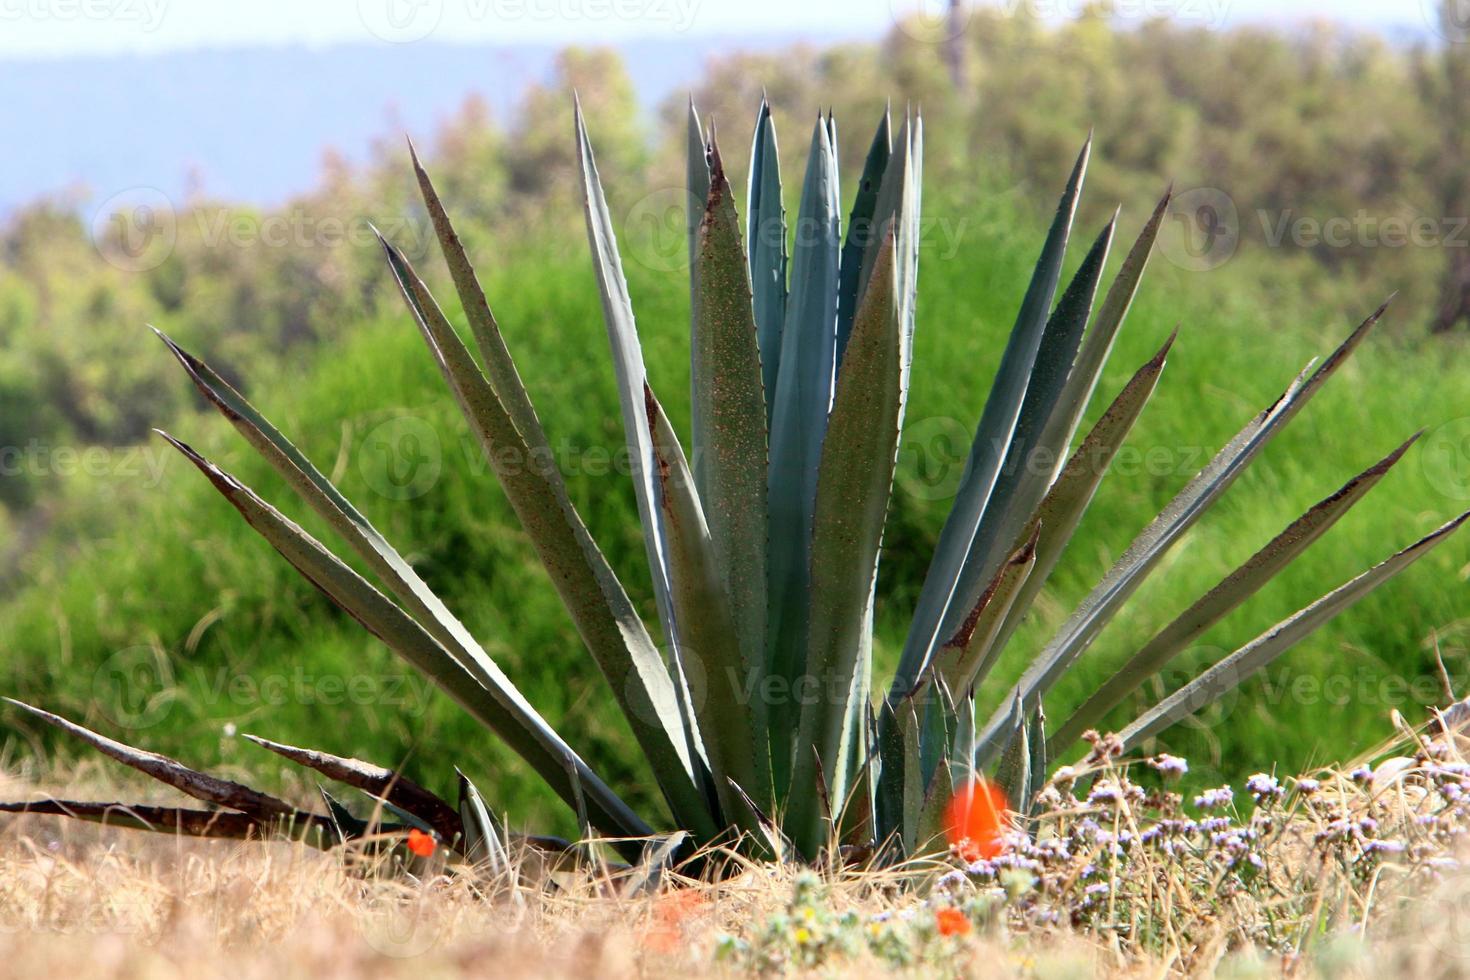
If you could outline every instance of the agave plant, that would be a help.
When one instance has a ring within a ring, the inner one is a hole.
[[[841,843],[890,859],[926,852],[939,836],[944,808],[962,782],[991,773],[1023,813],[1055,760],[1221,618],[1252,596],[1359,501],[1409,449],[1410,439],[1309,510],[1145,643],[1082,707],[1048,728],[1047,696],[1172,547],[1345,362],[1380,316],[1380,309],[1239,432],[1144,530],[1048,642],[1012,687],[985,683],[1056,566],[1112,459],[1156,388],[1174,337],[1134,373],[1079,442],[1078,428],[1136,292],[1170,200],[1166,193],[1098,302],[1117,219],[1102,229],[1064,289],[1062,270],[1091,146],[1083,148],[1066,186],[991,389],[953,505],[938,540],[891,686],[879,699],[872,692],[874,591],[911,373],[919,256],[922,120],[908,115],[894,135],[886,112],[869,149],[844,235],[832,117],[815,124],[791,250],[773,120],[763,103],[756,125],[743,229],[718,146],[689,107],[692,427],[687,454],[647,378],[614,230],[579,107],[575,125],[582,194],[664,644],[655,641],[571,502],[559,472],[522,463],[551,456],[546,436],[460,239],[416,154],[412,164],[481,360],[477,360],[402,253],[384,239],[386,259],[413,318],[641,747],[669,812],[641,816],[543,718],[409,564],[289,441],[209,366],[163,338],[199,389],[367,565],[372,583],[237,480],[176,439],[167,437],[292,566],[513,748],[575,812],[585,830],[629,843],[671,830],[662,847],[723,844],[753,855],[811,860]],[[366,825],[329,796],[326,814],[313,814],[27,708],[111,754],[220,809],[192,811],[50,801],[14,806],[198,834],[237,835],[291,829],[328,844],[363,834]],[[1325,595],[1203,672],[1127,725],[1111,743],[1127,751],[1201,708],[1435,547],[1467,519],[1466,514]],[[455,807],[397,773],[335,756],[257,740],[264,747],[370,793],[398,820],[484,859],[503,852],[507,838],[467,779]]]

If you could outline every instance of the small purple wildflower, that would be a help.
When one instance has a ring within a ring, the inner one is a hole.
[[[1261,804],[1284,795],[1284,791],[1279,782],[1275,777],[1265,773],[1257,773],[1248,778],[1246,788],[1257,804]]]
[[[1171,779],[1181,777],[1189,771],[1188,763],[1184,758],[1166,754],[1161,754],[1148,760],[1148,765],[1167,779]]]
[[[1233,790],[1227,785],[1213,789],[1207,790],[1201,795],[1195,797],[1193,802],[1195,807],[1201,809],[1215,809],[1230,805],[1233,801]]]

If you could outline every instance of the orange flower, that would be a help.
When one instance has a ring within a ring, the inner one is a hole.
[[[410,829],[407,840],[407,846],[410,851],[420,857],[430,857],[436,849],[436,842],[432,835],[415,829]]]
[[[972,929],[972,924],[966,915],[959,909],[952,907],[948,907],[937,910],[936,915],[936,922],[939,934],[943,936],[958,936],[968,934]]]
[[[705,896],[693,890],[681,890],[666,893],[660,896],[655,903],[654,912],[657,918],[663,922],[672,925],[681,925],[686,920],[702,911],[708,903]]]
[[[675,953],[684,946],[684,932],[686,921],[701,911],[707,904],[705,896],[689,889],[661,894],[655,901],[653,908],[653,921],[642,933],[640,937],[643,946],[653,952],[667,955]]]
[[[983,779],[977,779],[956,792],[946,809],[945,818],[945,831],[950,844],[961,858],[968,862],[992,859],[1003,850],[1003,835],[1009,820],[1007,800],[1003,791]]]

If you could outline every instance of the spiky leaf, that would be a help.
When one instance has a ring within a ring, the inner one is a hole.
[[[817,694],[803,704],[792,780],[792,833],[800,847],[816,843],[817,826],[808,803],[813,767],[818,760],[833,781],[832,797],[843,800],[847,791],[848,753],[855,749],[856,738],[844,693],[851,691],[875,576],[897,454],[901,390],[902,341],[898,297],[895,292],[896,261],[891,234],[855,321],[846,369],[840,379],[823,452],[817,489],[811,564],[811,613],[806,652],[808,681]]]
[[[1265,667],[1304,638],[1415,562],[1444,541],[1470,518],[1467,512],[1286,619],[1210,668],[1135,720],[1119,736],[1125,751],[1131,751],[1147,738],[1205,707]]]
[[[1314,543],[1374,487],[1418,438],[1417,434],[1302,515],[1146,643],[1070,717],[1053,739],[1055,748],[1063,750],[1071,746],[1086,731],[1099,723],[1105,714],[1164,667],[1217,622],[1271,581],[1292,561]]]
[[[960,574],[991,496],[1016,427],[1058,283],[1091,147],[1090,140],[1076,162],[999,366],[951,512],[945,522],[921,590],[890,697],[911,690],[943,637],[941,626],[956,595]]]

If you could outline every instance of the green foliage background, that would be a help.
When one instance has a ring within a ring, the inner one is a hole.
[[[104,475],[5,477],[10,572],[0,583],[0,688],[124,739],[206,765],[276,773],[276,761],[235,736],[244,731],[396,764],[439,786],[461,765],[520,823],[567,829],[567,817],[517,762],[300,579],[147,427],[164,423],[316,532],[322,530],[220,420],[197,413],[186,380],[141,324],[154,321],[232,377],[402,549],[556,727],[615,784],[644,787],[635,804],[657,807],[634,746],[389,283],[378,250],[364,243],[220,246],[195,233],[229,205],[196,200],[183,212],[178,245],[161,265],[135,274],[103,262],[64,202],[38,203],[7,228],[0,294],[0,444],[108,448]],[[1363,39],[1196,33],[1158,25],[1123,33],[1096,16],[1059,29],[978,16],[973,25],[975,91],[957,99],[926,46],[899,30],[884,45],[717,61],[696,97],[718,124],[732,173],[744,175],[746,126],[764,81],[779,112],[788,192],[797,181],[805,113],[835,103],[848,171],[885,94],[923,102],[929,143],[925,238],[912,404],[880,575],[877,663],[891,669],[965,449],[1041,241],[1043,218],[1090,123],[1100,134],[1080,235],[1088,236],[1123,201],[1122,240],[1131,240],[1167,179],[1225,189],[1245,214],[1272,206],[1326,216],[1409,205],[1433,188],[1420,77],[1430,57]],[[1056,696],[1058,709],[1081,700],[1109,668],[1296,515],[1423,426],[1432,431],[1369,499],[1273,586],[1209,635],[1215,657],[1460,511],[1470,490],[1463,444],[1470,432],[1463,340],[1422,336],[1442,256],[1436,249],[1279,250],[1248,233],[1232,260],[1203,273],[1156,259],[1099,391],[1107,399],[1177,324],[1182,333],[1158,392],[1025,631],[1014,642],[1001,672],[1014,675],[1134,534],[1226,439],[1401,281],[1406,293],[1380,333],[1187,538]],[[502,125],[471,102],[430,147],[430,167],[469,245],[583,516],[651,623],[655,621],[630,483],[617,464],[622,445],[606,341],[571,184],[570,89],[581,91],[620,232],[650,375],[677,427],[688,431],[688,317],[678,152],[640,127],[631,87],[611,55],[569,51],[557,79],[529,93],[522,113]],[[1391,708],[1419,721],[1438,692],[1435,647],[1457,679],[1466,673],[1470,543],[1455,540],[1290,654],[1267,677],[1168,738],[1167,749],[1189,756],[1200,779],[1348,758],[1387,730]],[[321,185],[286,211],[378,223],[427,270],[437,271],[401,144],[386,140],[368,167],[329,166]],[[11,760],[71,749],[5,717]],[[387,469],[416,460],[422,494],[398,501]],[[1202,647],[1176,680],[1213,656]]]

